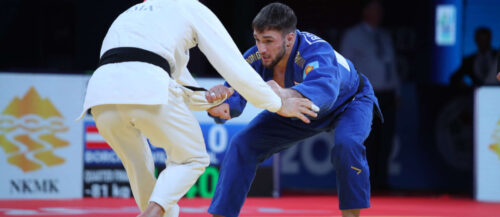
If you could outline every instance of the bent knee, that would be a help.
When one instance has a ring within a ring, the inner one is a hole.
[[[192,167],[199,170],[204,171],[206,167],[208,167],[210,164],[210,159],[208,155],[206,153],[205,155],[192,158],[186,161],[184,164],[190,164],[191,166]]]

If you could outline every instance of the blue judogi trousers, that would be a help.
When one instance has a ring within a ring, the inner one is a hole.
[[[300,141],[319,133],[321,130],[304,128],[302,124],[295,124],[289,119],[284,119],[275,114],[265,111],[251,121],[248,126],[234,136],[222,162],[220,174],[214,196],[208,210],[209,213],[221,215],[227,217],[234,217],[238,216],[248,193],[256,173],[257,166],[273,154],[286,149]],[[334,127],[335,131],[334,146],[331,152],[331,161],[336,171],[338,196],[339,196],[339,209],[357,209],[370,207],[370,193],[369,170],[366,158],[365,147],[363,143],[370,133],[373,113],[373,103],[368,97],[360,97],[350,103],[347,107],[335,120]]]

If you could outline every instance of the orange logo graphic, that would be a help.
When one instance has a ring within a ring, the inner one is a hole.
[[[305,68],[304,71],[303,78],[304,80],[306,76],[313,70],[319,67],[319,63],[318,61],[314,61],[309,63],[308,63]]]
[[[69,130],[63,123],[64,118],[48,99],[42,99],[32,86],[22,99],[14,98],[10,104],[4,109],[0,115],[0,146],[7,155],[7,159],[8,163],[13,165],[25,172],[29,172],[38,170],[45,166],[49,167],[59,165],[65,162],[66,160],[54,154],[52,150],[69,146],[68,142],[57,137],[55,133],[65,132]]]
[[[307,67],[306,65],[305,72],[306,76],[308,73],[314,69],[314,66],[310,65],[308,65]]]
[[[497,154],[500,159],[500,119],[497,123],[497,127],[495,131],[494,131],[492,136],[493,142],[489,147],[493,152]]]

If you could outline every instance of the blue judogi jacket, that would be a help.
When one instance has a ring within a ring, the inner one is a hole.
[[[378,102],[374,94],[368,79],[357,72],[351,61],[345,58],[334,50],[329,43],[315,35],[310,33],[296,30],[296,40],[287,64],[284,83],[286,88],[293,88],[309,99],[321,109],[317,118],[310,118],[312,123],[306,124],[296,118],[292,118],[280,117],[293,124],[304,125],[304,127],[316,129],[320,130],[334,127],[335,118],[346,109],[349,100],[353,100],[353,96],[360,97],[365,96],[371,99],[379,112]],[[244,52],[245,59],[260,75],[266,81],[273,79],[273,69],[265,68],[262,64],[261,58],[256,45]],[[230,113],[232,118],[239,116],[242,113],[247,101],[236,91],[231,97],[226,100],[230,107]],[[358,85],[361,79],[360,75],[364,78],[365,88],[358,92]],[[216,122],[221,123],[223,120],[215,118]],[[226,86],[229,86],[226,81]]]

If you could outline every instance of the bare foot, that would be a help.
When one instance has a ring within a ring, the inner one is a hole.
[[[154,202],[150,202],[147,207],[146,210],[136,217],[161,217],[164,215],[164,211],[162,207],[158,204]]]
[[[347,210],[341,210],[342,214],[342,217],[359,217],[360,213],[360,209],[349,209]]]

